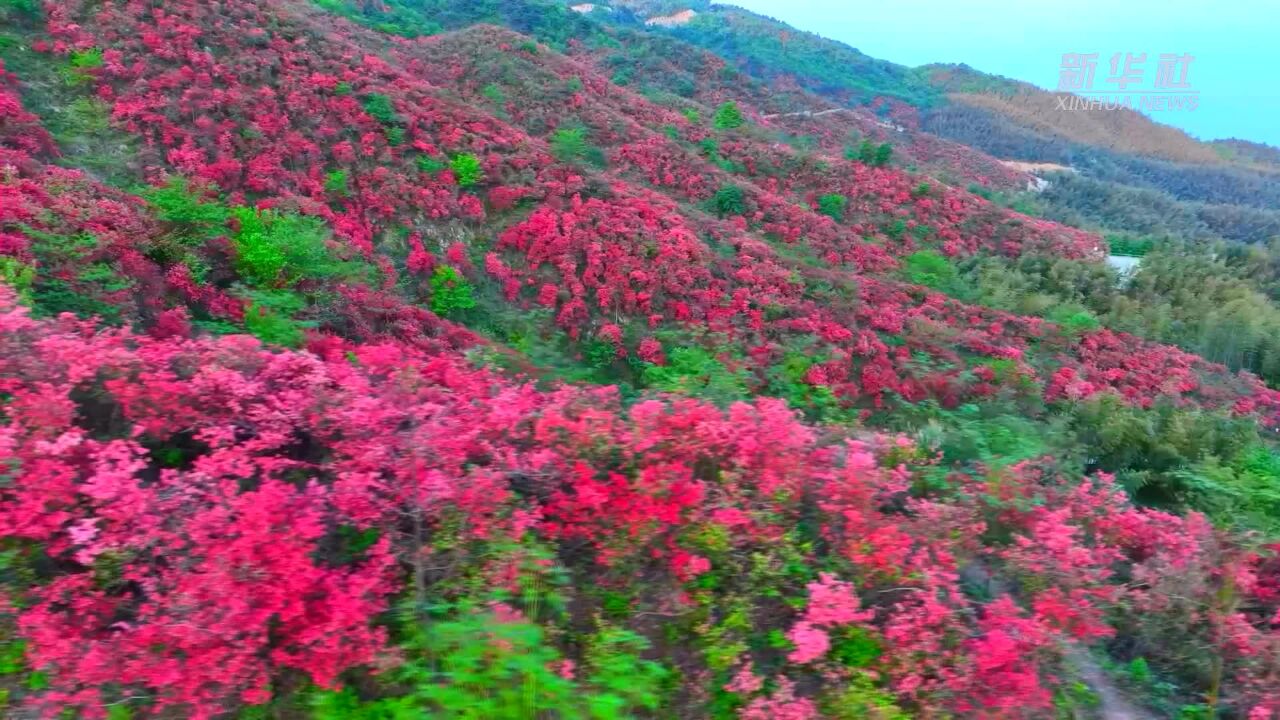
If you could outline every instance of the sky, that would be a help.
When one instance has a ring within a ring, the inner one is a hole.
[[[1186,82],[1200,94],[1197,109],[1147,113],[1158,121],[1181,128],[1201,140],[1236,137],[1280,146],[1280,0],[881,0],[723,0],[850,45],[871,56],[911,66],[936,62],[965,63],[978,70],[1025,81],[1053,90],[1057,88],[1063,53],[1099,53],[1094,90],[1108,90],[1109,60],[1116,53],[1148,54],[1141,85],[1130,85],[1129,91],[1153,88],[1159,54],[1192,54]]]

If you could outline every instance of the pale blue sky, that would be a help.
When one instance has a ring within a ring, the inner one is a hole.
[[[1156,59],[1162,52],[1194,55],[1187,81],[1200,95],[1200,106],[1194,111],[1152,113],[1157,120],[1181,128],[1201,139],[1239,137],[1280,146],[1280,0],[950,0],[727,0],[731,3],[781,20],[796,27],[844,42],[871,56],[912,66],[935,62],[964,62],[979,70],[1026,81],[1055,90],[1063,52],[1100,53],[1094,89],[1107,88],[1108,59],[1116,52],[1148,53],[1143,82],[1149,90],[1155,77]]]

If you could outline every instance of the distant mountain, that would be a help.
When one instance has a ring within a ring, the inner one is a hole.
[[[1260,243],[1269,239],[1280,224],[1280,185],[1276,181],[1278,150],[1257,144],[1203,142],[1140,113],[1125,109],[1060,110],[1058,95],[1027,83],[984,73],[965,65],[932,65],[910,68],[870,57],[842,43],[797,30],[781,22],[730,5],[624,0],[600,7],[590,17],[655,33],[664,33],[727,58],[736,69],[772,87],[800,87],[842,107],[861,108],[904,129],[919,130],[975,148],[1021,169],[1031,164],[1068,166],[1078,174],[1066,181],[1092,188],[1065,207],[1058,192],[1042,196],[1043,212],[1058,219],[1080,222],[1103,231],[1123,231],[1112,224],[1125,215],[1138,227],[1167,227],[1157,216],[1173,222],[1172,229],[1187,236]],[[683,24],[668,26],[644,25],[646,19],[670,15],[686,8],[697,13]],[[1113,206],[1130,208],[1123,214],[1080,203],[1081,198],[1101,198],[1117,192]],[[1180,209],[1172,217],[1158,208],[1171,203]],[[1183,223],[1176,218],[1197,218]]]
[[[938,102],[940,95],[919,72],[905,66],[873,58],[845,44],[794,28],[780,21],[729,5],[705,3],[654,2],[647,0],[623,0],[608,5],[627,9],[641,20],[670,15],[686,8],[697,13],[686,23],[662,27],[676,37],[709,50],[730,60],[739,70],[765,81],[787,79],[806,89],[847,104],[867,104],[878,98],[892,98],[923,107]]]

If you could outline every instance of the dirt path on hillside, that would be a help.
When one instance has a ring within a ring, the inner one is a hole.
[[[760,116],[765,119],[772,119],[784,117],[819,117],[830,114],[847,111],[849,109],[843,108],[835,108],[821,111],[801,111],[789,113],[768,114]]]
[[[1076,669],[1079,679],[1086,683],[1099,697],[1098,715],[1104,720],[1160,720],[1157,716],[1132,702],[1127,696],[1105,673],[1096,661],[1083,649],[1075,646],[1066,648],[1066,657]]]

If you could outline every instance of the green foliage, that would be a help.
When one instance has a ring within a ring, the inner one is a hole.
[[[630,84],[634,77],[634,68],[624,67],[615,72],[611,77],[611,82],[616,85],[624,87]]]
[[[583,360],[587,366],[598,369],[603,369],[612,365],[617,358],[617,350],[611,343],[601,340],[594,340],[585,344],[583,350]]]
[[[83,319],[98,317],[108,324],[120,324],[120,307],[108,303],[80,292],[67,281],[60,278],[39,279],[32,294],[34,314],[39,317],[48,317],[66,313],[71,313]]]
[[[419,155],[416,159],[418,169],[425,174],[433,175],[449,167],[450,163],[441,158],[425,155]]]
[[[1055,441],[1061,441],[1065,434],[1056,424],[1040,423],[1021,414],[1013,414],[1019,409],[991,401],[982,405],[966,404],[952,410],[943,409],[933,401],[925,401],[912,407],[898,410],[899,422],[906,422],[904,429],[914,427],[918,442],[932,452],[941,453],[946,467],[962,464],[980,463],[989,467],[1003,467],[1044,455]]]
[[[1105,236],[1111,255],[1134,257],[1143,257],[1155,247],[1155,239],[1148,237],[1138,237],[1122,234],[1109,234]]]
[[[1211,456],[1171,473],[1171,483],[1182,502],[1203,512],[1220,525],[1258,530],[1268,537],[1280,537],[1280,474],[1277,470],[1275,451],[1259,446],[1228,463]],[[1260,456],[1267,461],[1261,465],[1254,463]]]
[[[1090,448],[1094,468],[1117,474],[1117,478],[1143,503],[1171,509],[1190,508],[1201,510],[1221,525],[1256,530],[1273,536],[1280,532],[1280,456],[1265,444],[1254,421],[1226,413],[1180,408],[1163,401],[1148,409],[1135,408],[1108,394],[1076,404],[1071,421],[1076,445]]]
[[[300,347],[305,339],[305,329],[313,324],[295,320],[293,316],[305,308],[307,302],[295,293],[281,290],[275,291],[258,291],[249,294],[250,304],[245,312],[244,323],[247,331],[266,344],[288,347]]]
[[[549,140],[550,149],[552,154],[558,161],[571,164],[588,163],[598,166],[604,166],[604,153],[589,142],[587,130],[582,127],[561,127],[554,131]]]
[[[394,695],[365,701],[352,689],[316,693],[311,716],[317,720],[391,720],[424,717],[475,720],[524,720],[551,716],[567,720],[619,720],[661,707],[661,684],[667,673],[659,664],[639,658],[649,644],[634,633],[607,627],[588,639],[585,665],[578,681],[555,672],[563,660],[539,625],[525,620],[512,620],[465,608],[452,612],[440,608],[429,619],[412,627],[406,645],[410,660],[387,675],[394,688]]]
[[[643,379],[646,385],[656,390],[700,397],[723,405],[749,396],[743,372],[729,370],[715,357],[700,347],[680,347],[669,352],[667,365],[647,365],[643,372]]]
[[[323,221],[317,218],[270,210],[261,210],[245,207],[234,207],[231,212],[240,225],[231,238],[237,251],[236,266],[239,273],[251,285],[262,288],[288,287],[305,278],[316,279],[334,277],[348,273],[347,265],[332,258],[327,245],[328,231]]]
[[[22,262],[16,258],[5,256],[0,256],[0,283],[7,285],[16,292],[19,301],[24,304],[30,304],[32,300],[31,293],[35,277],[35,268]]]
[[[440,32],[442,28],[412,2],[400,2],[396,0],[384,0],[378,3],[352,3],[347,0],[312,0],[316,5],[330,12],[341,15],[382,32],[410,38],[433,35]]]
[[[360,529],[352,525],[340,525],[336,532],[338,549],[334,551],[333,563],[338,564],[350,564],[360,561],[364,556],[365,552],[375,544],[383,535],[382,531],[375,527]]]
[[[349,195],[349,183],[348,174],[346,170],[339,169],[328,172],[325,179],[324,186],[325,191],[329,193],[345,197]]]
[[[1093,716],[1096,709],[1101,703],[1101,698],[1085,683],[1077,681],[1064,683],[1055,691],[1054,704],[1057,717],[1061,720],[1072,720],[1076,718]]]
[[[133,152],[134,138],[111,126],[111,106],[95,97],[76,97],[68,102],[45,106],[45,125],[71,165],[89,170],[100,178],[118,180],[128,175],[120,165],[127,165],[129,155]]]
[[[64,266],[79,267],[78,271],[69,277],[61,273],[41,272],[34,273],[30,287],[29,299],[36,316],[52,316],[68,312],[85,319],[96,316],[108,324],[118,324],[121,319],[120,307],[99,297],[133,288],[133,280],[119,273],[108,261],[91,261],[98,249],[98,240],[89,234],[60,235],[24,228],[25,233],[32,239],[31,250],[39,267],[55,268]],[[19,283],[27,273],[15,265],[12,270]]]
[[[921,250],[903,258],[901,272],[905,280],[911,283],[925,286],[953,296],[963,298],[968,295],[968,289],[956,266],[951,260],[932,250]]]
[[[714,128],[721,130],[725,130],[738,128],[745,124],[745,120],[736,102],[728,101],[719,106],[716,111],[713,120]]]
[[[431,310],[440,316],[447,316],[476,307],[476,302],[473,296],[473,287],[454,267],[446,265],[438,265],[429,281],[432,289],[431,298]]]
[[[909,720],[912,716],[897,706],[891,693],[877,688],[871,677],[865,673],[857,673],[842,692],[824,700],[822,707],[824,712],[823,717],[838,720]]]
[[[475,185],[484,179],[484,174],[482,164],[478,157],[470,153],[461,153],[452,156],[449,162],[449,167],[453,174],[457,185],[464,188]]]
[[[83,50],[74,50],[69,54],[67,64],[59,70],[63,81],[69,87],[79,87],[87,85],[93,78],[92,71],[102,66],[103,62],[102,50],[95,48],[90,48]]]
[[[829,657],[847,667],[854,668],[862,668],[869,667],[881,654],[882,650],[878,641],[865,630],[856,626],[847,626],[839,629],[833,638]]]
[[[399,123],[400,119],[397,113],[393,102],[388,96],[377,93],[371,93],[364,96],[362,100],[362,106],[366,113],[383,125],[391,125]]]
[[[7,12],[11,12],[30,15],[36,15],[40,9],[40,4],[38,0],[0,0],[0,13]]]
[[[812,356],[808,347],[790,348],[781,362],[770,369],[767,374],[768,379],[767,394],[785,399],[791,407],[804,413],[809,420],[820,422],[842,422],[850,419],[829,387],[812,385],[805,381],[806,373],[815,362],[820,362],[825,358]]]
[[[577,698],[573,682],[557,675],[551,665],[559,659],[558,653],[545,643],[543,630],[530,622],[505,622],[488,613],[464,612],[455,618],[433,620],[417,628],[409,645],[422,659],[395,670],[396,678],[407,686],[408,693],[363,703],[352,690],[322,693],[317,697],[313,719],[322,720],[425,717],[523,720],[573,707]]]
[[[685,108],[682,112],[682,114],[688,122],[695,125],[699,123],[701,119],[700,112],[695,108]]]
[[[1048,319],[1060,325],[1065,332],[1072,335],[1078,335],[1098,329],[1101,325],[1095,315],[1080,305],[1069,303],[1058,307],[1048,314]]]
[[[685,98],[692,98],[697,92],[697,86],[693,79],[682,75],[671,79],[671,90],[678,96]]]
[[[735,185],[725,185],[720,187],[710,201],[711,210],[721,216],[742,215],[746,212],[745,196],[741,188]]]
[[[708,7],[698,7],[699,16],[688,24],[669,30],[676,36],[728,59],[727,70],[740,67],[757,79],[767,81],[784,78],[810,91],[831,96],[841,103],[868,103],[880,96],[896,97],[918,107],[928,107],[942,100],[940,91],[929,84],[926,74],[910,68],[870,57],[844,44],[810,33],[800,31],[781,22],[737,8],[707,3]],[[671,11],[691,7],[687,3],[672,5]]]
[[[669,673],[658,663],[641,659],[641,655],[649,648],[649,642],[632,631],[605,626],[589,640],[586,661],[588,671],[587,682],[596,691],[586,695],[587,716],[600,720],[612,720],[633,717],[632,709],[658,710],[663,701],[662,686]]]
[[[186,178],[174,175],[169,177],[163,186],[144,189],[140,194],[149,202],[156,217],[169,225],[169,236],[182,246],[187,247],[199,246],[209,239],[223,233],[230,214],[229,208],[221,202],[209,198],[207,194],[192,187]]]
[[[69,56],[69,62],[72,68],[80,70],[99,68],[103,65],[103,53],[101,49],[95,48],[80,50],[73,50]]]
[[[818,198],[818,206],[819,212],[826,215],[839,222],[843,220],[844,214],[848,199],[844,195],[832,193],[823,195]]]
[[[872,163],[875,167],[885,167],[890,163],[893,152],[892,144],[885,142],[876,147]]]
[[[989,201],[993,200],[995,196],[992,190],[976,183],[972,183],[967,187],[967,191],[973,194],[983,198]]]
[[[1126,668],[1128,676],[1135,682],[1144,683],[1151,681],[1151,672],[1148,664],[1145,658],[1139,657],[1132,660]]]
[[[574,12],[565,4],[540,0],[513,3],[509,0],[470,0],[464,3],[453,0],[381,0],[375,3],[346,0],[312,0],[321,7],[383,32],[409,37],[435,34],[443,30],[455,30],[481,23],[488,23],[505,26],[562,50],[575,38],[590,47],[609,40],[598,25]],[[538,43],[526,41],[517,46],[520,51],[537,55]]]
[[[876,145],[869,139],[864,139],[859,146],[857,154],[858,161],[865,165],[874,165],[876,157]]]
[[[495,83],[489,83],[481,89],[481,94],[496,105],[501,106],[507,101],[501,87]]]

